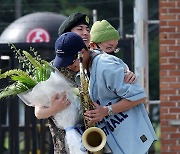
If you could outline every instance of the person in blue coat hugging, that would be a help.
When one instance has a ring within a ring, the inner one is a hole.
[[[58,37],[55,44],[56,56],[53,65],[58,68],[65,67],[75,72],[79,71],[79,62],[76,55],[79,53],[73,50],[77,45],[83,46],[81,51],[83,56],[83,61],[82,61],[84,69],[86,69],[89,75],[90,81],[90,96],[96,107],[97,108],[93,110],[89,110],[84,113],[85,118],[88,120],[88,124],[96,123],[96,126],[102,129],[105,133],[107,137],[107,143],[110,149],[112,154],[143,154],[148,153],[149,148],[157,138],[147,112],[145,108],[144,103],[146,99],[146,95],[144,89],[136,82],[132,84],[125,83],[124,80],[125,73],[124,70],[127,65],[120,59],[116,57],[103,52],[98,54],[93,54],[98,52],[87,49],[81,37],[76,34],[72,32],[67,32]]]

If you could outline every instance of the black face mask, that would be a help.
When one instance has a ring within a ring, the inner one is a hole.
[[[106,54],[113,55],[114,57],[115,53],[114,50],[113,52],[108,53]]]
[[[114,57],[115,53],[114,51],[111,52],[106,54],[113,55]],[[102,50],[97,43],[96,45],[98,49],[98,50]]]

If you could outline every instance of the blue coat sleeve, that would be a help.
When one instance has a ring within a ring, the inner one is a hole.
[[[124,98],[131,101],[135,101],[146,97],[145,91],[144,90],[138,83],[130,84],[124,82],[125,72],[124,72],[126,64],[121,61],[117,62],[108,64],[107,61],[103,66],[105,67],[101,68],[103,71],[103,73],[102,73],[108,89],[112,91],[122,98]]]

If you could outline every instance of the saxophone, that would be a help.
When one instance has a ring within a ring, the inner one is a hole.
[[[105,146],[106,142],[106,136],[103,130],[97,127],[94,126],[96,125],[89,126],[87,120],[83,117],[85,128],[85,130],[82,136],[82,142],[84,146],[88,151],[88,153],[98,154],[102,154],[103,148]],[[79,65],[80,67],[80,87],[79,85],[80,96],[82,108],[83,113],[88,110],[91,110],[95,108],[95,107],[89,95],[89,77],[88,79],[87,71],[84,69],[83,68],[82,60],[83,60],[82,54],[80,51],[78,54]]]

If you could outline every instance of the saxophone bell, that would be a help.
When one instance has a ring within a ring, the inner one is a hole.
[[[99,128],[95,127],[91,127],[87,129],[86,129],[82,136],[82,142],[84,146],[86,149],[94,154],[103,154],[103,152],[102,152],[104,147],[106,143],[106,136],[103,130]]]

